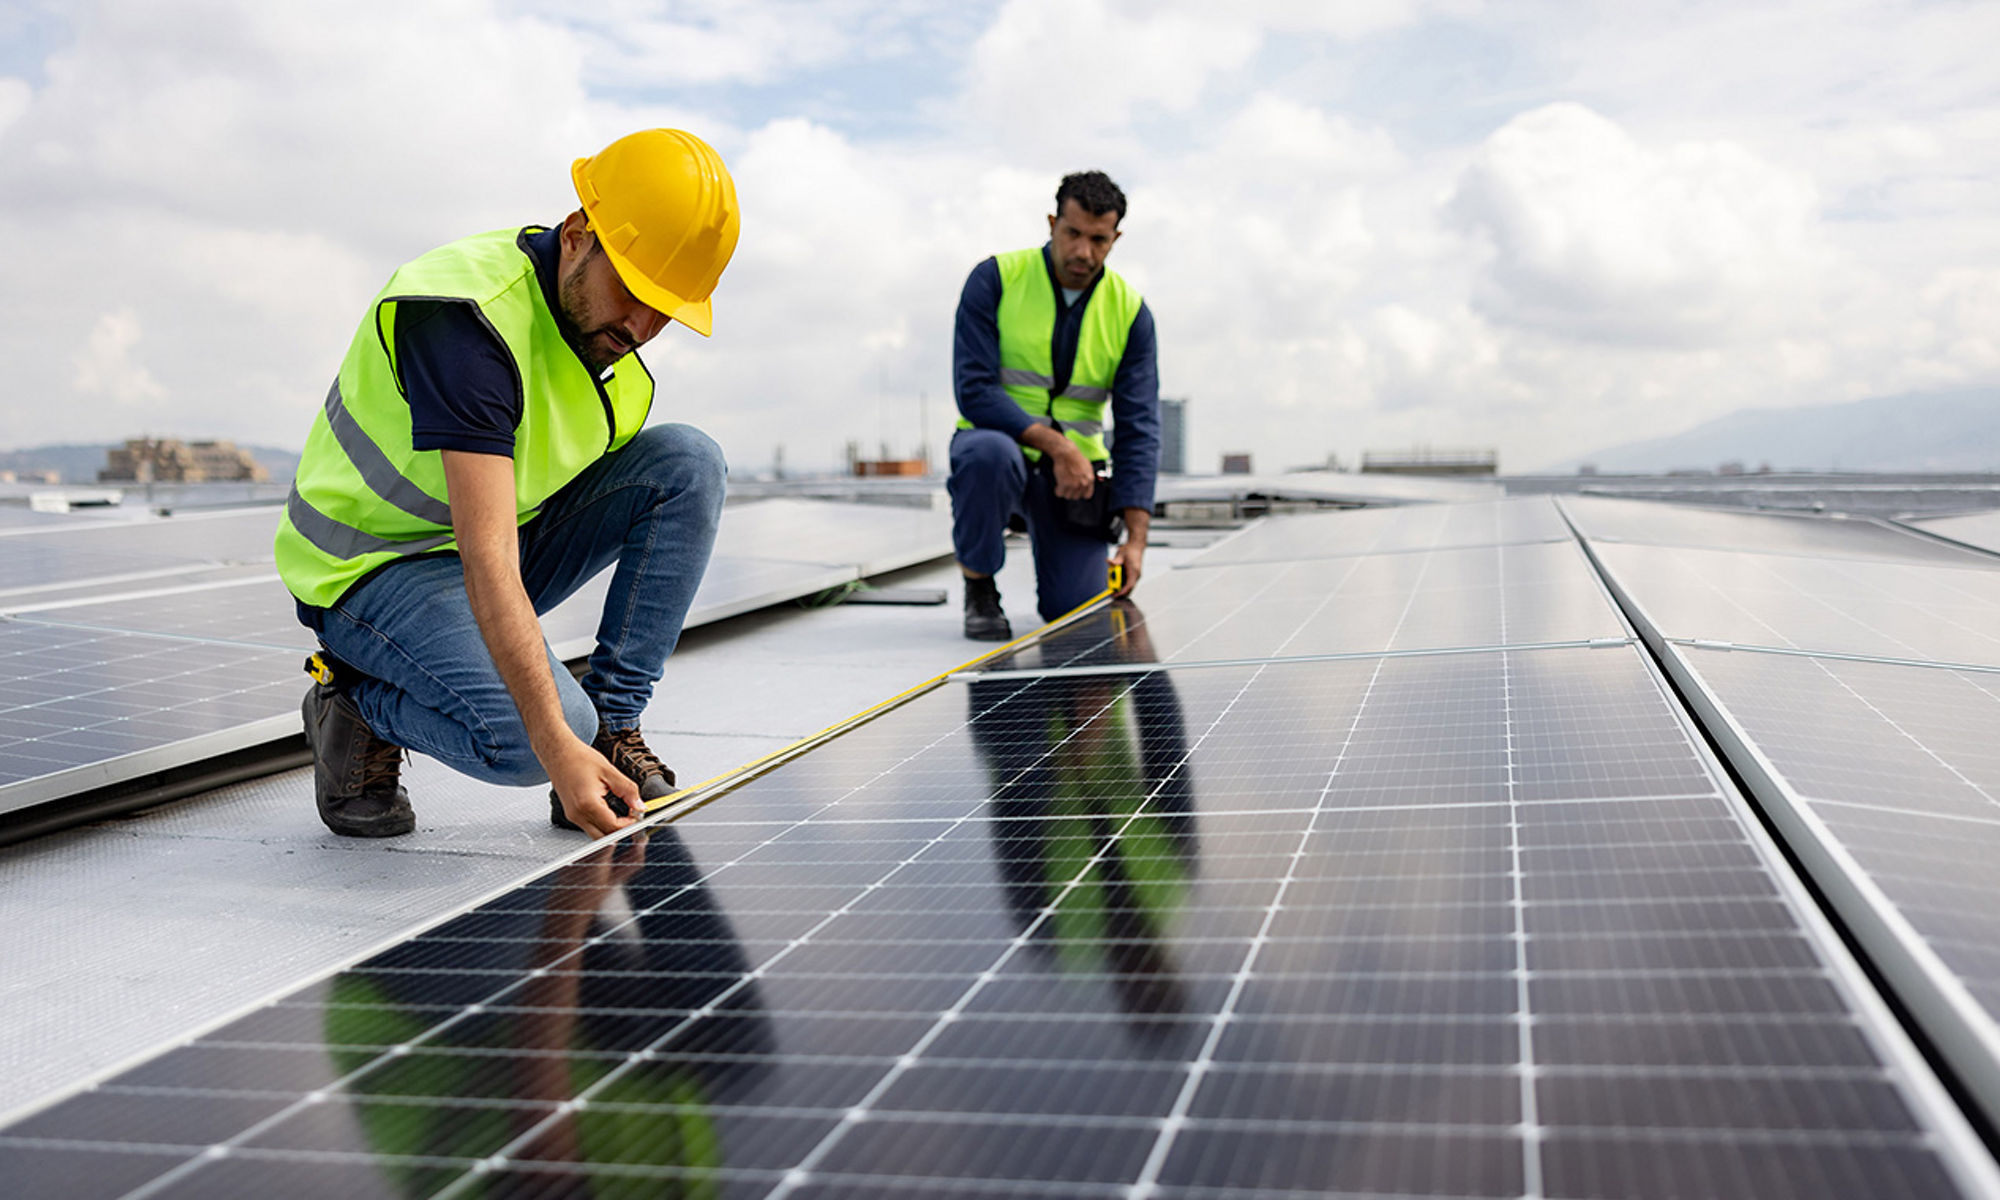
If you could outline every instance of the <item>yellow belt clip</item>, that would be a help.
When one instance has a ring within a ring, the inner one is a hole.
[[[1121,562],[1113,561],[1108,563],[1107,577],[1108,581],[1108,588],[1115,594],[1121,589],[1123,580],[1123,568]]]
[[[334,678],[332,669],[320,653],[314,652],[307,657],[304,664],[304,671],[317,683],[324,686],[332,685]]]

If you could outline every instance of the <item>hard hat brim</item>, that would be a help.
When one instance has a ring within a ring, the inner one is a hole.
[[[710,300],[686,301],[674,295],[645,276],[621,254],[615,251],[599,236],[599,244],[625,287],[642,303],[705,337],[710,336],[712,327],[712,305]]]

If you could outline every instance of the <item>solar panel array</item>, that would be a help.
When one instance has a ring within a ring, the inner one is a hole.
[[[1668,545],[1591,545],[1631,611],[1822,890],[1987,1112],[2000,1117],[2000,874],[2000,741],[2000,559],[1986,554],[1939,560],[1940,543],[1905,533],[1906,547],[1870,536],[1825,553],[1841,526],[1831,523],[1802,539],[1793,520],[1740,516],[1733,550],[1691,551],[1674,509],[1648,510],[1649,534]],[[1622,515],[1601,502],[1577,523],[1587,535]]]
[[[1509,640],[1549,587],[1547,575],[1479,573],[1460,552],[1408,546],[1354,557],[1371,587],[1333,593],[1358,627],[1376,630],[1373,652],[1328,658],[1304,606],[1269,617],[1285,580],[1222,564],[1149,576],[1136,603],[1096,611],[992,669],[952,680],[720,793],[676,821],[610,842],[402,943],[0,1130],[0,1168],[21,1195],[1009,1197],[1562,1196],[1978,1196],[2000,1186],[1993,1164],[1700,743],[1652,667],[1602,595]],[[1396,648],[1436,569],[1492,603],[1498,624],[1451,627]],[[1480,551],[1497,565],[1544,544],[1494,542]],[[1316,569],[1310,522],[1299,522],[1300,570]]]
[[[1931,518],[1910,519],[1907,523],[1928,533],[1995,553],[2000,553],[2000,509]]]
[[[298,705],[306,684],[299,663],[315,644],[271,566],[276,509],[262,508],[159,520],[78,522],[53,530],[38,525],[0,531],[0,812],[20,809],[284,737],[298,731]],[[930,509],[771,499],[725,509],[717,550],[687,621],[691,627],[939,556],[949,550],[949,514]],[[581,657],[591,650],[609,576],[606,572],[545,617],[545,632],[561,658]]]

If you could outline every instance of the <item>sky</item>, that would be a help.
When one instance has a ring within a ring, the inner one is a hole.
[[[713,338],[672,326],[641,352],[660,384],[653,419],[692,422],[718,437],[738,473],[835,467],[847,442],[942,457],[951,422],[951,320],[966,273],[986,255],[1044,241],[1055,185],[1068,170],[1105,169],[1131,198],[1111,264],[1143,291],[1157,321],[1162,394],[1189,399],[1189,469],[1212,472],[1223,452],[1249,451],[1265,471],[1414,447],[1498,449],[1503,470],[1528,471],[1735,412],[2000,382],[2000,4],[1855,0],[1626,0],[1601,6],[1531,0],[979,0],[594,0],[0,0],[0,215],[17,239],[0,286],[0,449],[168,434],[297,448],[369,301],[400,262],[469,232],[557,221],[575,206],[568,164],[639,127],[686,127],[715,144],[732,170],[742,206],[742,241],[714,297]]]

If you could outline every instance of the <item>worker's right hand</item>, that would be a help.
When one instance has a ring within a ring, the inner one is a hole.
[[[573,738],[571,744],[555,755],[555,761],[544,763],[567,818],[595,839],[635,823],[642,809],[637,785],[588,744]],[[608,792],[623,801],[630,816],[619,817],[604,798]]]
[[[1091,496],[1096,482],[1095,471],[1092,464],[1074,444],[1064,439],[1061,449],[1053,453],[1053,463],[1056,495],[1063,499],[1085,499]]]

